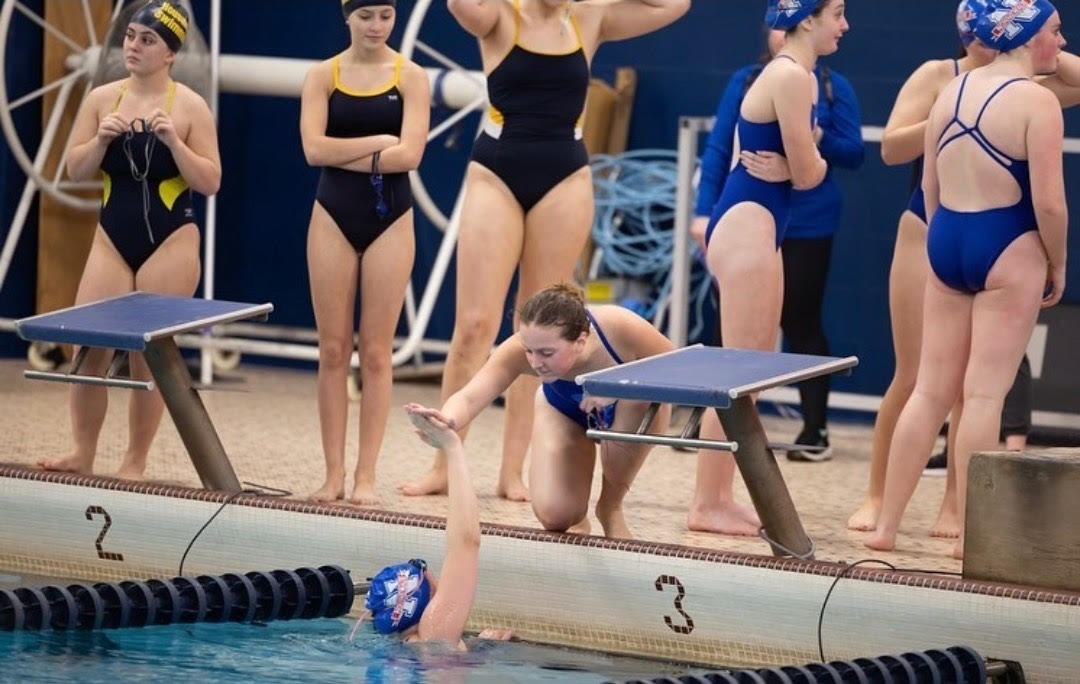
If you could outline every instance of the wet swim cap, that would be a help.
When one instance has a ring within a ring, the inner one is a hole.
[[[828,0],[768,0],[765,22],[771,29],[788,31],[797,26],[800,22],[808,17],[821,5]]]
[[[178,3],[174,4],[166,0],[151,0],[132,16],[129,23],[136,23],[146,26],[156,32],[166,44],[173,53],[179,52],[186,38],[189,22],[189,17],[186,10]]]
[[[988,47],[1003,52],[1007,52],[1022,46],[1035,37],[1049,18],[1056,12],[1055,6],[1048,0],[987,0],[987,9],[976,25],[975,36]]]
[[[372,614],[373,622],[377,631],[384,634],[404,631],[418,623],[431,597],[431,587],[424,573],[427,564],[422,560],[414,559],[408,562],[386,567],[374,577],[365,600],[365,606]]]
[[[396,0],[342,0],[342,9],[343,13],[346,18],[356,10],[362,7],[383,5],[396,6]]]
[[[985,13],[987,9],[987,5],[986,0],[961,0],[958,7],[956,18],[958,31],[960,39],[964,46],[970,45],[975,39],[975,28],[978,21]]]

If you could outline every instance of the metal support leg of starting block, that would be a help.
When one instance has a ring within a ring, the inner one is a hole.
[[[739,447],[735,452],[736,461],[768,539],[776,556],[794,555],[800,558],[813,558],[814,545],[804,530],[775,458],[767,442],[765,433],[751,395],[745,395],[734,400],[728,409],[716,409],[726,435],[737,439]]]
[[[233,492],[241,490],[241,486],[202,402],[192,384],[190,374],[175,342],[171,337],[163,337],[148,342],[143,356],[160,390],[163,399],[205,488]]]

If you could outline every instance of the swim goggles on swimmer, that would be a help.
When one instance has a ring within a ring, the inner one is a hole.
[[[155,244],[149,216],[150,212],[150,190],[148,180],[152,155],[157,141],[157,136],[150,131],[146,119],[133,119],[127,131],[123,133],[122,146],[124,154],[128,161],[132,178],[141,185],[143,210],[143,216],[149,239],[151,244]],[[141,124],[142,132],[149,133],[143,148],[144,169],[140,170],[133,151],[134,139],[137,133],[136,126],[137,122]]]
[[[383,190],[384,184],[383,177],[379,169],[379,159],[381,153],[377,151],[373,154],[371,175],[370,180],[375,196],[375,210],[377,217],[381,220],[385,220],[389,215],[390,211],[384,200]]]

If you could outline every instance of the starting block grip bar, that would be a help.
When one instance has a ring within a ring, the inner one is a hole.
[[[154,383],[150,381],[143,381],[88,375],[73,374],[51,371],[26,370],[23,374],[25,378],[29,379],[80,384],[104,386],[128,389],[137,389],[150,391],[154,390]]]
[[[735,452],[740,448],[737,441],[720,441],[678,437],[664,435],[633,433],[590,429],[586,431],[586,436],[591,439],[647,444],[666,446],[705,449]]]

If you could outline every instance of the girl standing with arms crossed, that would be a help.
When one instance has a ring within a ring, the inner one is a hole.
[[[358,286],[360,298],[359,348],[362,384],[359,452],[350,502],[365,505],[375,504],[375,467],[385,430],[391,397],[393,341],[414,259],[413,209],[408,172],[418,167],[426,144],[430,112],[430,85],[424,70],[385,44],[396,19],[395,0],[343,0],[342,9],[352,42],[345,51],[312,67],[304,83],[301,105],[301,137],[308,164],[323,167],[308,231],[307,254],[312,298],[319,338],[318,398],[323,450],[327,468],[325,484],[310,496],[314,501],[332,501],[345,497],[345,447],[348,412],[347,376],[354,345],[354,314]]]

